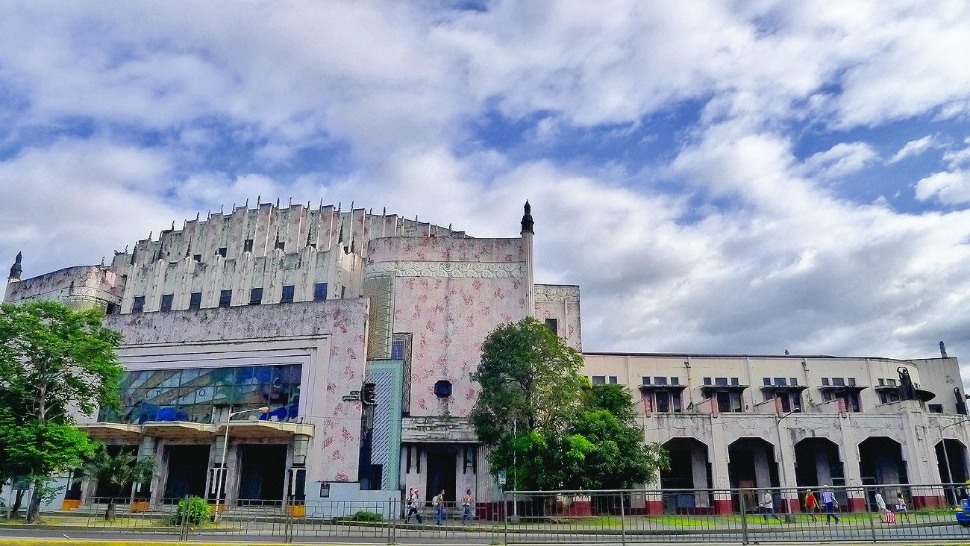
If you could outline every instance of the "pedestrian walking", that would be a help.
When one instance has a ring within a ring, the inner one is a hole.
[[[879,511],[880,516],[884,518],[888,509],[885,501],[881,491],[877,490],[874,494],[874,498],[876,505],[878,513]]]
[[[446,518],[445,505],[445,490],[442,489],[439,494],[434,497],[432,501],[432,504],[435,509],[435,525],[442,525]]]
[[[413,514],[416,518],[418,523],[422,524],[422,518],[420,513],[418,510],[419,499],[418,490],[414,488],[409,489],[407,504],[407,512],[405,520],[405,524],[407,524]]]
[[[822,493],[822,501],[825,506],[826,514],[826,525],[830,524],[832,518],[837,525],[839,523],[839,519],[835,512],[838,506],[838,504],[832,492],[826,484]]]
[[[762,495],[759,505],[759,510],[762,514],[765,525],[768,523],[768,517],[770,516],[781,522],[781,518],[777,516],[774,511],[774,500],[770,491],[765,490]]]
[[[463,523],[472,521],[472,508],[473,498],[471,493],[471,489],[467,489],[462,499],[462,511],[461,522]]]
[[[816,514],[819,510],[818,501],[813,491],[810,488],[806,493],[804,499],[806,510],[812,518],[812,522],[817,522]]]

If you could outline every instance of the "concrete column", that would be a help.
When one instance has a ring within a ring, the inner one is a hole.
[[[709,416],[711,424],[711,436],[712,440],[708,447],[709,460],[712,464],[712,486],[717,490],[714,495],[715,513],[720,514],[729,514],[733,512],[732,500],[730,493],[730,480],[728,468],[728,452],[724,436],[723,426],[720,418]]]
[[[858,443],[847,417],[837,416],[837,422],[842,438],[842,444],[840,448],[840,455],[842,459],[846,485],[852,487],[861,487],[862,483]],[[849,511],[866,511],[866,501],[862,489],[849,489],[848,494]]]

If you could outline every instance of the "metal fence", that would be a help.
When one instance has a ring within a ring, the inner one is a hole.
[[[448,502],[440,512],[427,503],[417,509],[417,518],[400,499],[372,502],[331,501],[284,505],[242,501],[219,512],[215,518],[196,523],[179,514],[176,502],[155,504],[118,502],[114,521],[104,520],[108,499],[93,499],[74,511],[45,514],[45,518],[57,518],[58,525],[116,532],[152,533],[176,536],[181,539],[226,538],[234,540],[263,537],[284,542],[310,542],[335,538],[351,539],[355,542],[388,543],[428,542],[443,539],[470,544],[706,542],[719,543],[854,541],[904,541],[970,539],[970,529],[959,521],[953,503],[961,505],[966,493],[963,483],[930,485],[891,485],[856,487],[801,488],[508,492],[502,502],[478,503],[468,509]]]

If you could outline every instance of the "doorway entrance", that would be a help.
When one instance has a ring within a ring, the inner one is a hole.
[[[173,504],[187,496],[205,496],[205,491],[210,452],[210,445],[165,445],[165,458],[167,462],[167,475],[164,498],[165,503]]]
[[[428,451],[427,456],[427,468],[428,474],[425,498],[429,501],[441,491],[445,490],[445,502],[456,502],[457,472],[457,452]]]
[[[287,445],[276,445],[260,444],[258,445],[242,445],[238,446],[240,468],[239,475],[237,501],[237,505],[280,505],[283,498],[286,470]]]

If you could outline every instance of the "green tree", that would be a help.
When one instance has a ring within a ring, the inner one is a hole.
[[[154,458],[146,458],[138,459],[137,454],[127,449],[120,449],[116,455],[112,456],[103,444],[99,444],[94,454],[84,465],[84,475],[116,485],[119,491],[123,491],[126,486],[130,484],[150,482],[154,473],[155,463]],[[117,498],[110,496],[104,518],[110,521],[115,519],[116,506]]]
[[[583,379],[577,374],[583,363],[582,355],[567,345],[547,327],[530,316],[516,323],[500,326],[489,335],[483,344],[481,361],[472,378],[481,385],[481,392],[470,416],[479,439],[489,446],[496,446],[517,430],[524,432],[536,430],[550,431],[563,426],[572,414],[580,408]]]
[[[499,327],[483,343],[481,363],[473,378],[481,384],[481,391],[471,416],[479,440],[491,447],[489,461],[492,469],[507,469],[507,488],[519,490],[602,489],[628,488],[651,481],[658,470],[667,466],[666,452],[660,445],[644,445],[642,429],[638,428],[631,393],[622,385],[591,386],[579,373],[583,356],[568,346],[543,324],[531,317],[517,323]]]
[[[96,446],[73,425],[75,414],[92,415],[98,406],[115,407],[119,406],[118,385],[123,370],[117,363],[116,348],[121,338],[120,334],[103,326],[101,313],[96,310],[74,311],[57,302],[42,301],[0,305],[0,454],[0,475],[25,474],[30,476],[36,491],[45,490],[51,475],[78,467]],[[42,496],[34,495],[27,512],[27,522],[36,521]]]

